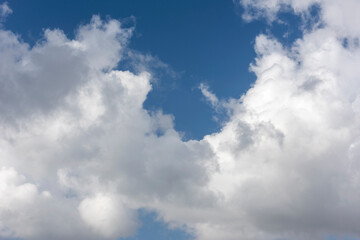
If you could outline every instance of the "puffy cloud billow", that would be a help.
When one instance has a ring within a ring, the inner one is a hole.
[[[256,39],[255,48],[257,56],[250,68],[257,76],[256,83],[239,99],[221,100],[205,84],[199,87],[214,108],[225,110],[228,117],[221,130],[198,140],[184,141],[174,129],[172,116],[144,109],[143,104],[151,88],[152,74],[144,70],[137,72],[115,70],[126,52],[132,29],[122,27],[120,22],[115,20],[103,21],[95,15],[90,23],[79,28],[74,39],[70,39],[60,30],[44,30],[44,37],[31,47],[10,31],[0,28],[0,239],[48,240],[53,239],[116,239],[133,235],[140,224],[137,213],[140,208],[156,211],[163,220],[174,226],[183,226],[199,240],[224,239],[264,240],[273,239],[325,239],[331,235],[360,237],[360,67],[360,57],[357,0],[336,1],[332,0],[286,1],[274,0],[240,1],[246,10],[244,17],[248,21],[262,16],[276,22],[278,11],[289,11],[302,16],[304,22],[312,17],[310,12],[315,3],[320,10],[319,22],[304,30],[304,35],[289,47],[270,36],[260,34]],[[6,5],[1,5],[2,17],[12,12]]]

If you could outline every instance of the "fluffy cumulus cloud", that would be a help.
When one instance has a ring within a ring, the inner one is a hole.
[[[360,237],[360,80],[360,51],[359,46],[360,28],[354,24],[358,17],[356,13],[357,0],[337,1],[316,1],[242,0],[248,20],[264,15],[270,22],[276,20],[277,12],[291,9],[305,18],[311,16],[309,8],[315,3],[321,9],[319,23],[308,31],[289,48],[270,36],[258,35],[255,46],[257,57],[250,68],[258,77],[253,86],[239,99],[221,100],[204,84],[199,88],[214,108],[223,110],[229,115],[221,130],[199,140],[183,141],[179,133],[174,130],[172,117],[161,112],[149,112],[142,106],[151,88],[151,73],[140,67],[138,72],[116,70],[126,52],[132,29],[122,27],[120,22],[115,20],[103,21],[95,15],[90,23],[79,28],[74,39],[69,39],[60,29],[45,30],[43,38],[34,46],[29,46],[11,31],[0,28],[0,239],[44,240],[49,239],[116,239],[133,235],[140,224],[137,215],[138,208],[157,211],[161,218],[172,226],[186,226],[196,239],[207,240],[323,239],[331,235]]]
[[[359,237],[359,175],[360,171],[358,162],[359,120],[359,71],[356,66],[360,63],[359,34],[357,23],[358,16],[353,9],[357,9],[358,1],[274,1],[270,0],[250,1],[243,0],[241,3],[245,8],[244,18],[248,20],[264,17],[271,22],[277,20],[278,12],[289,11],[302,16],[305,22],[312,17],[311,9],[315,6],[320,9],[319,24],[314,24],[312,28],[304,30],[304,36],[296,41],[290,48],[270,36],[260,35],[256,38],[255,49],[258,55],[250,69],[256,74],[257,79],[253,87],[239,99],[232,99],[223,105],[229,110],[230,121],[225,123],[222,131],[203,138],[210,143],[217,157],[219,171],[213,174],[208,185],[214,191],[222,194],[228,224],[222,219],[218,219],[212,223],[199,223],[200,238],[205,239],[258,239],[323,239],[331,235]]]
[[[148,112],[141,107],[151,87],[151,74],[144,71],[136,73],[114,70],[125,52],[132,29],[122,28],[120,22],[113,20],[105,22],[95,15],[89,24],[79,27],[75,39],[68,39],[62,31],[57,29],[44,31],[44,37],[32,48],[10,31],[0,30],[0,80],[0,109],[1,113],[0,138],[1,179],[0,210],[0,238],[49,239],[115,239],[133,234],[139,224],[136,210],[141,207],[151,208],[153,203],[166,200],[174,204],[195,204],[202,205],[204,201],[211,201],[211,194],[202,188],[208,180],[208,175],[214,168],[215,163],[212,159],[210,145],[204,141],[183,142],[173,127],[173,118],[158,112]]]

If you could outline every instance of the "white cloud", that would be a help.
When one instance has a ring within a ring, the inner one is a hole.
[[[201,83],[199,87],[200,90],[206,99],[212,106],[212,107],[217,108],[219,103],[219,101],[216,95],[210,91],[208,86],[206,84],[202,83]]]
[[[209,185],[213,191],[222,193],[224,197],[223,219],[218,219],[198,224],[201,239],[323,239],[331,235],[359,237],[360,233],[354,222],[359,222],[359,190],[356,190],[359,183],[359,166],[356,162],[358,139],[359,119],[357,107],[359,91],[358,70],[360,51],[355,39],[359,36],[356,26],[341,26],[335,19],[329,19],[328,9],[332,4],[342,11],[340,16],[355,24],[357,17],[352,12],[346,10],[346,6],[356,7],[357,1],[349,1],[344,5],[334,1],[322,1],[321,6],[321,20],[325,23],[323,27],[304,32],[304,37],[296,41],[291,49],[284,48],[281,43],[269,36],[259,35],[256,40],[255,49],[258,55],[251,69],[257,76],[256,84],[240,99],[232,101],[232,112],[231,119],[220,132],[206,137],[218,157],[219,171],[211,176]],[[272,21],[276,20],[276,14],[290,6],[297,12],[306,11],[312,3],[299,6],[300,1],[242,1],[245,6],[256,10],[252,17],[258,17],[257,13],[261,12]],[[345,37],[353,38],[347,46],[342,45]]]
[[[0,170],[0,238],[10,239],[20,237],[27,239],[46,239],[50,236],[54,239],[62,239],[61,237],[71,238],[76,234],[93,239],[95,239],[85,232],[73,231],[78,227],[78,223],[72,220],[77,217],[72,213],[69,207],[70,202],[64,201],[62,202],[46,190],[40,190],[40,187],[36,184],[29,182],[25,176],[19,174],[14,168],[2,167]],[[58,235],[62,232],[61,236]]]
[[[3,2],[5,3],[0,4],[0,20],[5,18],[12,13],[12,9],[9,7],[7,2]]]
[[[79,206],[78,209],[83,220],[96,232],[100,233],[102,236],[112,238],[115,236],[127,237],[129,235],[133,234],[136,229],[138,225],[135,212],[130,210],[125,207],[121,205],[121,200],[115,196],[99,194],[92,198],[87,198],[82,201]]]
[[[174,130],[172,117],[159,112],[148,112],[142,106],[151,87],[151,75],[144,71],[135,74],[128,71],[113,70],[121,59],[132,29],[123,29],[118,21],[112,20],[104,22],[95,16],[88,25],[80,26],[75,39],[68,39],[61,30],[45,30],[43,40],[33,47],[29,47],[10,31],[0,30],[1,58],[0,82],[1,86],[0,165],[12,169],[36,183],[30,186],[35,195],[39,192],[38,188],[46,189],[51,197],[44,203],[36,199],[22,209],[15,206],[11,215],[20,220],[15,225],[7,215],[0,216],[0,221],[6,231],[11,233],[11,237],[33,239],[60,239],[111,239],[127,236],[135,231],[137,224],[135,210],[141,208],[155,208],[156,203],[167,201],[185,205],[202,204],[204,200],[211,203],[212,196],[203,186],[207,183],[209,173],[215,169],[209,143],[195,141],[183,142],[178,133]],[[26,188],[18,188],[21,193],[26,194]],[[28,219],[38,219],[30,224]],[[10,236],[1,233],[0,237]]]
[[[315,4],[322,2],[322,0],[234,0],[235,4],[239,3],[244,7],[245,11],[243,15],[244,20],[249,21],[260,18],[267,18],[271,22],[277,20],[277,14],[281,11],[287,11],[291,10],[295,12],[293,13],[300,14],[309,11],[309,8]]]
[[[360,28],[358,24],[356,24],[360,19],[359,15],[356,13],[360,6],[360,2],[353,0],[345,0],[340,3],[336,0],[233,0],[237,4],[241,4],[245,9],[243,16],[244,20],[250,21],[255,19],[264,18],[272,22],[278,20],[278,13],[286,11],[293,11],[294,13],[302,16],[304,20],[311,18],[311,8],[317,5],[320,9],[321,22],[328,28],[335,30],[343,36],[350,37],[358,37],[360,33]]]
[[[115,239],[132,234],[138,225],[136,210],[144,207],[157,211],[162,219],[174,226],[186,225],[200,239],[311,239],[322,239],[330,234],[359,236],[360,164],[358,163],[360,118],[359,98],[360,54],[357,26],[348,26],[348,22],[356,22],[357,16],[350,10],[358,3],[349,0],[343,5],[338,3],[342,21],[336,21],[331,11],[331,5],[337,6],[335,1],[319,1],[324,26],[308,31],[289,48],[284,48],[280,42],[266,35],[258,35],[255,46],[257,57],[251,67],[258,79],[241,99],[221,100],[204,85],[200,88],[212,105],[227,108],[229,116],[221,131],[204,137],[201,141],[183,141],[173,127],[173,118],[160,112],[149,112],[142,107],[151,88],[151,75],[140,67],[138,73],[115,70],[126,49],[132,29],[123,29],[118,21],[112,20],[104,22],[95,16],[88,25],[80,27],[74,39],[69,39],[59,30],[46,30],[42,41],[32,48],[23,42],[13,32],[0,30],[0,167],[0,238],[47,239]],[[298,13],[306,11],[313,1],[243,1],[244,5],[261,11],[273,21],[286,4]]]

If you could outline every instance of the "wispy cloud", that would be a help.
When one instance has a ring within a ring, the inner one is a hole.
[[[0,4],[0,19],[3,20],[9,15],[13,12],[11,8],[9,7],[7,2],[3,2],[5,3]]]

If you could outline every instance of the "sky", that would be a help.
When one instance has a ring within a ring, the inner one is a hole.
[[[0,2],[0,240],[55,240],[59,239],[142,240],[158,239],[233,240],[237,239],[252,240],[360,240],[360,81],[359,16],[360,2],[356,0],[243,0],[147,1],[143,0],[33,1],[8,0]]]

